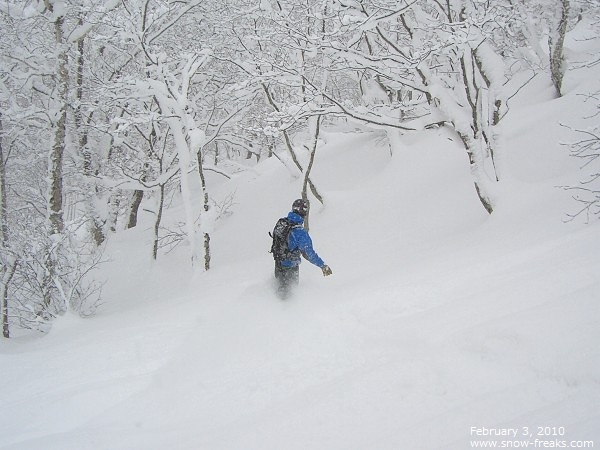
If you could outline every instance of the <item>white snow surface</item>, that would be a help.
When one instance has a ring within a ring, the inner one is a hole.
[[[554,100],[548,80],[539,76],[515,97],[503,126],[502,152],[498,155],[503,177],[493,193],[497,210],[489,217],[476,198],[466,154],[452,135],[442,129],[400,139],[391,153],[382,133],[329,126],[317,152],[312,178],[325,197],[325,207],[313,201],[309,227],[316,250],[334,272],[329,278],[305,261],[301,266],[301,284],[293,298],[283,302],[273,295],[269,232],[300,192],[302,179],[294,178],[275,157],[264,161],[230,180],[211,173],[208,190],[218,201],[235,191],[233,213],[218,222],[212,236],[212,270],[192,274],[185,245],[151,263],[150,223],[116,235],[106,251],[104,303],[94,318],[60,317],[47,337],[0,341],[0,449],[84,450],[93,449],[467,449],[478,439],[500,443],[513,438],[477,436],[471,429],[519,429],[516,441],[561,440],[593,441],[600,448],[600,229],[598,220],[564,222],[565,215],[578,207],[559,186],[578,183],[579,167],[561,143],[574,138],[561,123],[584,127],[587,104],[580,95],[599,83],[598,68],[568,73],[566,97]],[[538,427],[564,427],[564,436],[538,436]]]

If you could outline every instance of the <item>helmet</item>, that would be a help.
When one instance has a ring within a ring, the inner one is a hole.
[[[292,207],[292,211],[303,217],[307,214],[309,208],[309,204],[308,200],[300,199],[298,199],[293,202]]]

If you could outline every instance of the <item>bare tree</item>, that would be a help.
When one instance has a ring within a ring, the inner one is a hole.
[[[337,70],[350,69],[359,70],[361,74],[359,87],[367,107],[355,107],[338,97],[329,85],[321,95],[331,103],[326,113],[336,110],[352,118],[377,127],[391,128],[407,133],[417,130],[406,121],[434,112],[435,124],[448,126],[456,132],[467,153],[476,191],[483,206],[490,214],[493,210],[492,190],[484,166],[491,163],[492,172],[496,172],[495,157],[497,149],[495,137],[505,103],[502,98],[501,86],[504,81],[504,63],[494,46],[495,41],[502,42],[514,18],[509,2],[475,2],[465,0],[456,2],[435,2],[427,5],[418,1],[397,2],[387,1],[374,3],[369,1],[345,3],[337,7],[336,14],[330,20],[340,19],[340,23],[319,42],[320,47],[328,56]]]
[[[310,173],[313,166],[317,148],[319,139],[322,116],[316,116],[311,120],[315,124],[310,128],[313,128],[313,135],[311,141],[310,148],[307,147],[310,153],[310,156],[308,164],[304,173],[304,179],[302,191],[302,197],[304,200],[308,200],[308,193],[307,189],[310,178]],[[304,226],[308,232],[309,229],[309,215],[307,212],[305,219]]]
[[[566,69],[564,50],[564,43],[567,32],[570,8],[570,0],[560,0],[560,16],[557,25],[550,23],[550,32],[548,38],[551,79],[559,97],[563,95],[562,89],[563,79]]]
[[[9,295],[8,288],[14,275],[18,261],[15,255],[9,251],[9,229],[7,217],[8,212],[7,201],[7,191],[5,158],[3,150],[3,140],[4,136],[3,129],[3,116],[0,111],[0,239],[2,252],[0,254],[1,258],[0,263],[0,320],[2,324],[3,335],[6,339],[10,337],[9,315]]]
[[[579,204],[579,208],[573,213],[567,214],[568,220],[572,220],[578,217],[585,217],[585,221],[588,222],[595,216],[600,219],[600,126],[595,125],[588,129],[572,129],[580,138],[574,141],[565,144],[570,148],[571,155],[582,162],[581,167],[583,175],[578,185],[574,186],[567,186],[563,188],[573,192],[573,199]],[[596,118],[600,116],[600,92],[588,96],[587,100],[596,102],[598,112],[591,117]]]
[[[70,309],[88,315],[99,299],[99,286],[90,275],[99,262],[100,254],[88,249],[88,243],[78,238],[78,230],[86,217],[74,217],[67,221],[68,204],[64,200],[77,189],[71,159],[73,130],[70,85],[74,73],[70,67],[73,45],[69,38],[79,27],[74,20],[77,5],[45,0],[33,9],[23,4],[1,5],[0,11],[6,32],[0,41],[2,59],[11,65],[3,74],[0,89],[0,99],[3,103],[2,157],[3,205],[2,223],[5,228],[2,239],[2,296],[7,327],[11,324],[24,328],[43,330],[52,319]]]

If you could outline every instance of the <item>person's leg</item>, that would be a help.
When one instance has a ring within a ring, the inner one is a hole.
[[[297,267],[290,268],[289,271],[289,283],[291,288],[294,287],[294,288],[299,285],[299,266],[295,266]]]
[[[284,283],[283,298],[287,298],[292,294],[294,289],[298,286],[299,282],[299,266],[289,268],[285,268],[283,274]]]
[[[274,275],[275,273],[276,293],[279,298],[283,298],[287,297],[289,290],[287,284],[286,269],[276,262],[275,267]]]
[[[294,287],[298,285],[299,279],[299,266],[289,268],[283,267],[277,264],[276,263],[275,272],[275,276],[277,285],[276,290],[278,296],[282,299],[288,298],[291,294]]]

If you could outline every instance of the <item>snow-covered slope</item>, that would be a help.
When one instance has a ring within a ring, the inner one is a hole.
[[[316,158],[313,179],[325,197],[325,207],[314,202],[310,223],[315,248],[335,273],[327,278],[305,261],[301,270],[301,287],[292,300],[282,302],[272,294],[268,231],[300,192],[301,181],[292,177],[274,157],[228,181],[212,177],[210,190],[219,200],[235,192],[232,214],[220,221],[212,237],[213,269],[197,276],[190,273],[184,247],[150,264],[149,230],[141,228],[116,236],[107,251],[105,304],[95,319],[59,318],[50,334],[42,339],[9,341],[0,343],[0,449],[466,449],[476,442],[517,441],[534,449],[535,440],[593,441],[600,447],[600,310],[600,225],[562,221],[573,205],[567,192],[555,187],[577,181],[578,167],[559,142],[568,140],[561,124],[579,120],[585,107],[577,94],[589,88],[573,78],[570,93],[558,101],[545,94],[549,82],[537,78],[513,100],[511,115],[506,118],[500,166],[502,178],[495,191],[496,212],[488,217],[476,197],[464,151],[445,130],[431,130],[415,139],[398,138],[391,152],[381,133],[329,127]],[[516,437],[480,435],[485,429],[517,429]],[[538,435],[539,427],[557,427],[543,430],[565,435]]]

